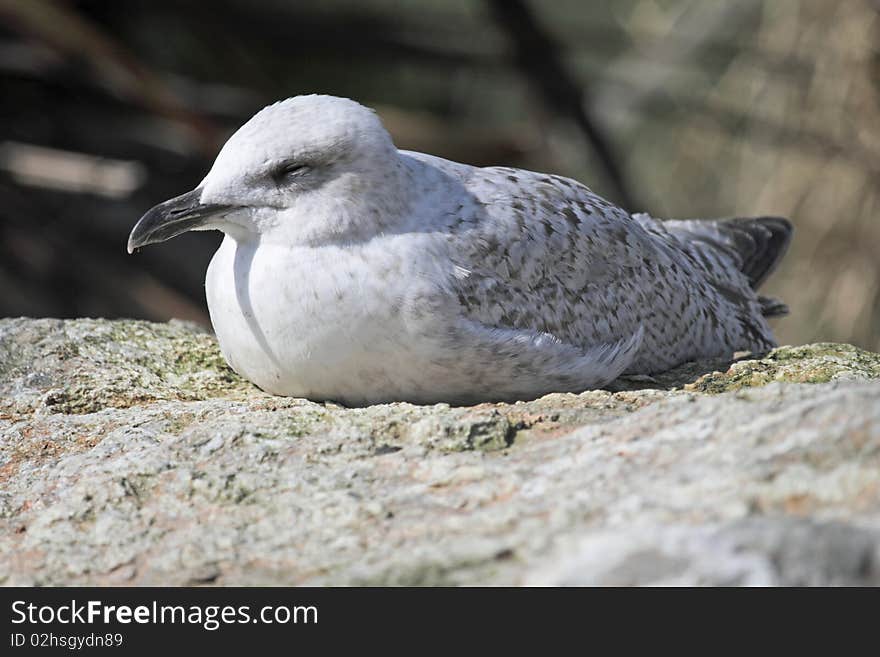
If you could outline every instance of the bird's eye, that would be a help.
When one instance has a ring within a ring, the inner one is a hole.
[[[282,165],[275,171],[274,176],[276,179],[281,180],[289,179],[300,175],[308,171],[309,167],[308,165],[300,162],[290,162]]]

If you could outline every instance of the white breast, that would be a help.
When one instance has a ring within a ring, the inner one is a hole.
[[[424,236],[398,235],[355,246],[294,247],[234,240],[227,235],[208,268],[206,287],[210,315],[224,356],[236,371],[270,393],[316,399],[331,399],[351,403],[366,403],[405,395],[417,397],[420,388],[430,387],[431,362],[436,360],[428,334],[436,327],[437,317],[425,316],[423,299],[436,292],[437,283],[446,273],[425,270],[433,261],[424,258]],[[415,259],[406,256],[416,248],[420,253],[419,270],[414,270]]]

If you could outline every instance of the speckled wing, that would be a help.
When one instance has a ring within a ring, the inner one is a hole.
[[[450,213],[448,228],[455,236],[457,298],[464,315],[487,326],[542,332],[582,349],[625,341],[644,327],[641,349],[626,371],[656,372],[693,358],[727,355],[738,349],[762,349],[772,342],[756,298],[734,263],[720,253],[717,281],[706,273],[714,265],[701,259],[684,241],[649,216],[633,217],[575,181],[557,176],[499,167],[470,170],[461,178],[468,194]]]
[[[647,246],[630,229],[634,222],[625,214],[573,181],[564,178],[502,168],[475,169],[465,183],[474,200],[474,208],[464,208],[466,220],[457,229],[464,276],[459,274],[458,299],[468,315],[488,325],[542,331],[568,343],[584,346],[623,339],[637,332],[641,319],[636,309],[642,292],[633,276],[641,266],[639,255]]]
[[[758,289],[779,264],[789,247],[793,233],[793,225],[785,218],[769,216],[704,220],[668,220],[660,222],[646,214],[633,215],[648,231],[657,230],[673,237],[677,246],[687,259],[694,263],[716,293],[723,297],[728,309],[734,313],[735,325],[740,326],[750,344],[736,348],[759,352],[774,347],[775,342],[763,318],[788,315],[788,307],[780,300],[755,294]]]

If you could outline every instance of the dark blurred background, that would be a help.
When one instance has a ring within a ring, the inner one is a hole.
[[[776,324],[780,342],[845,341],[880,351],[880,4],[875,0],[729,0],[499,1],[487,0],[331,0],[327,1],[233,0],[0,0],[0,316],[187,318],[208,324],[203,289],[205,268],[220,235],[192,233],[129,257],[125,251],[127,233],[146,208],[198,185],[226,137],[264,104],[292,95],[315,92],[347,96],[377,108],[399,147],[420,150],[470,163],[510,165],[571,175],[628,209],[666,217],[778,214],[793,218],[797,231],[792,251],[766,290],[787,300],[793,313]]]

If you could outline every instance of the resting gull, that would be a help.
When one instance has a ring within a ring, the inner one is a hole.
[[[729,356],[738,351],[764,352],[775,345],[766,317],[786,313],[784,304],[754,292],[779,262],[790,241],[792,226],[783,218],[659,221],[646,214],[629,214],[570,178],[504,167],[479,168],[397,148],[373,111],[349,99],[309,94],[280,101],[260,111],[229,139],[199,187],[150,209],[136,224],[128,241],[129,251],[192,230],[219,230],[226,234],[207,271],[206,294],[211,320],[226,360],[235,371],[270,393],[358,405],[390,401],[470,403],[534,398],[548,392],[579,391],[603,386],[624,374],[652,374],[693,359]]]

